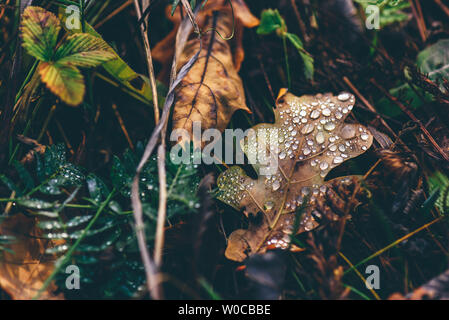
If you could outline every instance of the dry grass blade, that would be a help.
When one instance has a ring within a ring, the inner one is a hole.
[[[189,61],[183,66],[178,74],[176,72],[179,54],[178,56],[178,50],[174,57],[172,67],[172,71],[169,90],[167,94],[161,118],[153,132],[145,148],[144,153],[136,170],[136,174],[133,180],[132,186],[131,199],[136,225],[136,232],[140,251],[145,268],[148,290],[154,299],[161,299],[160,279],[157,268],[153,262],[148,251],[144,232],[143,228],[142,205],[140,198],[139,187],[139,176],[145,164],[153,152],[161,135],[164,139],[170,108],[174,101],[174,90],[193,65],[199,56],[199,52]],[[188,19],[184,19],[178,30],[176,47],[182,51],[192,27]],[[157,246],[159,247],[163,246],[163,238],[159,238]],[[158,165],[159,174],[164,173],[164,171],[160,165]],[[165,207],[161,215],[165,215]],[[163,223],[165,223],[165,217],[163,217]],[[160,257],[156,259],[160,262]]]
[[[155,123],[157,124],[159,121],[159,116],[160,118],[159,111],[158,101],[157,86],[155,76],[152,56],[151,51],[149,38],[148,33],[148,23],[146,20],[145,23],[141,24],[140,25],[142,36],[144,40],[145,50],[147,59],[148,71],[151,85],[152,89],[152,94],[154,109]],[[134,3],[138,19],[139,21],[142,17],[142,13],[139,4],[139,0],[134,0]],[[148,8],[144,6],[143,11],[144,11]],[[147,4],[149,7],[149,0]]]

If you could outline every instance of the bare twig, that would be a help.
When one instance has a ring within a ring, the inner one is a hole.
[[[162,254],[164,243],[164,228],[166,220],[166,208],[167,196],[166,181],[165,158],[166,149],[165,146],[165,138],[162,138],[162,142],[159,146],[158,151],[158,164],[159,186],[159,203],[157,223],[156,236],[155,243],[154,260],[157,268],[160,268],[162,261]]]
[[[295,15],[298,21],[299,27],[301,31],[303,38],[304,42],[309,42],[310,38],[307,33],[305,24],[304,23],[302,19],[297,5],[296,4],[296,0],[291,0],[291,4],[293,8]]]
[[[417,9],[413,0],[409,0],[410,5],[412,9],[413,14],[416,20],[420,36],[423,42],[426,42],[427,37],[426,34],[426,28],[425,23],[422,16],[420,16],[419,12]]]
[[[112,12],[106,17],[95,25],[94,28],[97,29],[103,25],[107,22],[125,9],[134,2],[132,1],[134,0],[128,0]]]
[[[155,123],[157,124],[159,121],[159,110],[158,101],[157,88],[154,70],[151,51],[149,38],[147,30],[148,30],[148,21],[144,21],[146,22],[140,25],[142,35],[144,42],[147,60],[149,79],[150,77],[150,82],[152,89],[152,97],[154,108]],[[142,15],[138,0],[134,0],[134,3],[138,19],[139,20],[141,19]],[[149,5],[149,1],[146,2],[146,4]],[[146,7],[142,9],[145,11]]]
[[[134,145],[129,135],[128,130],[127,130],[122,117],[121,116],[116,104],[114,102],[112,105],[112,108],[117,119],[124,135],[128,143],[129,147],[133,150],[134,150]]]
[[[386,122],[377,112],[376,110],[371,104],[358,90],[349,79],[345,76],[344,75],[343,80],[356,95],[365,105],[369,110],[376,114],[376,117],[389,132],[396,138],[398,138],[396,134]]]
[[[371,79],[371,83],[372,83],[381,91],[382,91],[387,98],[398,106],[409,118],[419,126],[424,135],[437,152],[442,156],[444,160],[449,161],[449,157],[444,151],[438,144],[432,136],[427,129],[415,116],[404,104],[395,97],[391,95],[388,91],[381,86],[373,79]]]
[[[449,7],[448,7],[440,0],[434,0],[434,1],[441,9],[449,18]]]
[[[192,30],[192,25],[188,19],[183,19],[178,29],[176,40],[176,47],[172,65],[172,69],[169,89],[165,101],[161,117],[155,128],[145,149],[144,153],[136,170],[136,174],[133,180],[131,198],[136,224],[136,231],[139,247],[144,265],[147,279],[147,286],[153,299],[159,299],[163,296],[160,287],[160,275],[157,268],[158,266],[153,263],[146,246],[145,235],[143,231],[142,204],[140,200],[139,185],[139,176],[145,164],[153,152],[161,135],[164,141],[170,109],[174,101],[174,90],[190,70],[197,60],[202,49],[202,44],[199,32],[200,48],[196,54],[177,72],[179,58],[184,48],[188,38]],[[158,167],[159,175],[165,175],[165,146],[163,141],[158,151],[158,154],[164,154],[158,158]],[[165,209],[166,195],[162,193],[160,204],[163,208],[163,211],[159,210],[158,215],[158,229],[162,223],[162,230],[165,223]],[[158,248],[157,261],[161,261],[161,253],[163,246],[163,233],[162,236],[156,239]],[[165,180],[161,183],[165,190]],[[187,7],[188,11],[191,11],[190,6]],[[195,22],[196,28],[199,29]]]

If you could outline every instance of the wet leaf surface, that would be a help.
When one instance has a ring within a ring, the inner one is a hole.
[[[255,180],[247,176],[243,169],[237,166],[232,167],[220,175],[217,182],[219,189],[217,198],[239,210],[243,209],[246,216],[251,218],[248,230],[238,229],[229,236],[226,255],[229,259],[241,261],[251,254],[265,251],[269,247],[288,248],[291,234],[312,230],[318,225],[316,220],[321,214],[314,209],[319,202],[323,201],[330,192],[329,186],[333,184],[352,184],[352,177],[339,178],[326,182],[324,180],[329,171],[342,163],[363,153],[371,146],[373,138],[370,132],[362,125],[343,122],[354,106],[355,100],[354,96],[348,93],[342,93],[336,97],[329,94],[297,97],[290,93],[284,93],[278,98],[274,124],[260,124],[254,127],[255,132],[262,128],[266,130],[265,138],[277,133],[278,137],[270,141],[260,136],[258,140],[253,140],[248,136],[249,143],[243,147],[247,156],[257,154],[257,149],[266,151],[266,158],[276,157],[278,164],[273,174],[262,176]],[[298,230],[294,230],[297,208],[307,203],[306,208],[301,217]],[[256,171],[260,171],[260,163],[254,166]]]

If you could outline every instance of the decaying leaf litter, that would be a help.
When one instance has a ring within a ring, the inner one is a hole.
[[[30,293],[42,284],[38,297],[77,297],[63,288],[62,267],[52,268],[53,261],[76,262],[82,266],[88,288],[81,295],[88,298],[146,297],[153,287],[145,285],[148,274],[141,261],[134,230],[133,208],[130,199],[135,170],[145,150],[144,141],[151,137],[148,149],[154,151],[139,175],[138,183],[150,263],[154,263],[153,277],[161,271],[172,276],[157,289],[161,298],[214,298],[259,297],[355,299],[387,298],[395,292],[405,295],[433,279],[447,270],[447,162],[447,103],[448,99],[445,3],[437,1],[377,1],[381,8],[381,30],[364,29],[364,4],[353,1],[319,1],[251,2],[208,1],[191,10],[187,1],[177,1],[176,9],[159,1],[144,3],[141,12],[149,16],[147,28],[158,78],[157,86],[162,118],[154,134],[155,115],[144,47],[134,8],[129,1],[109,7],[94,1],[83,9],[84,31],[62,30],[66,17],[59,1],[33,1],[39,13],[53,12],[62,23],[40,37],[59,37],[44,47],[38,42],[23,49],[19,26],[11,22],[21,12],[10,5],[2,13],[3,40],[1,92],[6,96],[1,114],[2,132],[2,141],[1,204],[6,214],[2,218],[4,227],[31,215],[47,239],[49,233],[57,244],[31,249],[21,237],[1,233],[0,252],[9,248],[32,256],[38,250],[38,275],[25,266],[17,282],[2,278],[4,294],[15,298],[22,279],[31,279]],[[167,137],[173,128],[189,128],[193,120],[201,120],[206,128],[280,128],[282,133],[279,154],[280,169],[270,180],[258,175],[258,166],[178,168],[168,162],[157,165],[156,151],[160,133]],[[112,54],[104,54],[101,61],[82,62],[53,54],[76,39],[92,39],[82,51],[101,49]],[[364,267],[374,263],[382,269],[381,290],[369,290],[364,285]],[[217,178],[217,185],[206,183],[216,201],[196,196],[196,185],[208,172]],[[155,237],[161,197],[167,197],[164,237]],[[44,66],[62,66],[57,71],[68,76],[65,89],[59,82],[50,82]],[[269,292],[258,283],[260,274],[281,284]],[[234,175],[244,190],[232,188],[228,180]],[[275,93],[288,86],[290,92],[275,99]],[[166,186],[160,184],[161,168],[165,168]],[[31,58],[43,49],[52,56]],[[179,56],[173,68],[171,63],[177,49]],[[38,144],[43,154],[31,152]],[[431,293],[435,297],[443,297],[445,292]],[[153,256],[153,247],[164,249]],[[70,99],[79,108],[69,108]],[[12,53],[22,51],[20,60]],[[36,141],[28,145],[20,141]]]

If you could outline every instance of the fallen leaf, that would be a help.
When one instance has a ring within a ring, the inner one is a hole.
[[[43,286],[44,282],[52,273],[54,266],[55,257],[45,254],[45,250],[53,245],[52,240],[43,239],[41,231],[37,226],[37,218],[33,217],[28,217],[22,214],[17,214],[5,218],[0,225],[0,235],[14,236],[15,241],[6,247],[10,250],[2,252],[0,259],[0,287],[11,296],[12,299],[21,300],[28,300],[33,298]],[[56,286],[52,284],[41,294],[40,299],[63,299],[62,294],[55,295]]]
[[[243,209],[246,216],[251,217],[248,230],[238,229],[229,236],[226,256],[232,260],[241,261],[251,254],[263,252],[269,247],[289,248],[290,234],[313,230],[318,224],[316,220],[321,214],[315,208],[333,194],[331,187],[353,183],[354,177],[343,177],[325,182],[325,178],[329,171],[345,161],[361,154],[371,146],[373,137],[363,125],[344,123],[345,119],[355,104],[355,97],[347,92],[336,96],[329,94],[297,97],[283,89],[276,103],[275,124],[258,124],[243,143],[243,149],[247,156],[257,153],[256,148],[266,150],[266,158],[276,157],[278,163],[271,175],[259,176],[257,180],[253,180],[238,166],[231,167],[220,175],[217,181],[219,189],[217,198],[239,210]],[[259,129],[266,129],[266,138],[277,132],[277,141],[271,142],[259,135],[257,140],[252,140]],[[308,202],[302,213],[298,229],[294,230],[297,208],[301,206]],[[257,162],[254,166],[256,172],[260,172],[261,164]],[[331,214],[330,220],[339,218]],[[278,151],[270,152],[278,147]]]
[[[197,16],[197,23],[204,33],[202,37],[203,45],[198,59],[182,81],[176,90],[176,100],[173,113],[173,129],[184,129],[192,135],[193,122],[200,121],[203,130],[211,128],[216,128],[222,131],[226,128],[234,112],[240,109],[251,113],[246,105],[244,91],[241,79],[237,74],[244,57],[242,45],[243,27],[256,27],[260,21],[251,14],[243,0],[232,1],[232,10],[227,0],[208,1],[208,2]],[[181,19],[179,10],[171,17],[171,5],[167,10],[167,15],[175,24],[174,30],[153,49],[153,58],[163,64],[164,68],[160,77],[166,77],[174,51],[175,35]],[[187,42],[178,64],[178,70],[188,62],[200,49],[200,42],[196,36]],[[222,38],[232,35],[235,30],[232,42],[234,49],[231,51],[231,41]]]
[[[449,300],[449,269],[440,275],[434,278],[425,284],[405,296],[399,293],[395,293],[390,296],[389,300]]]

